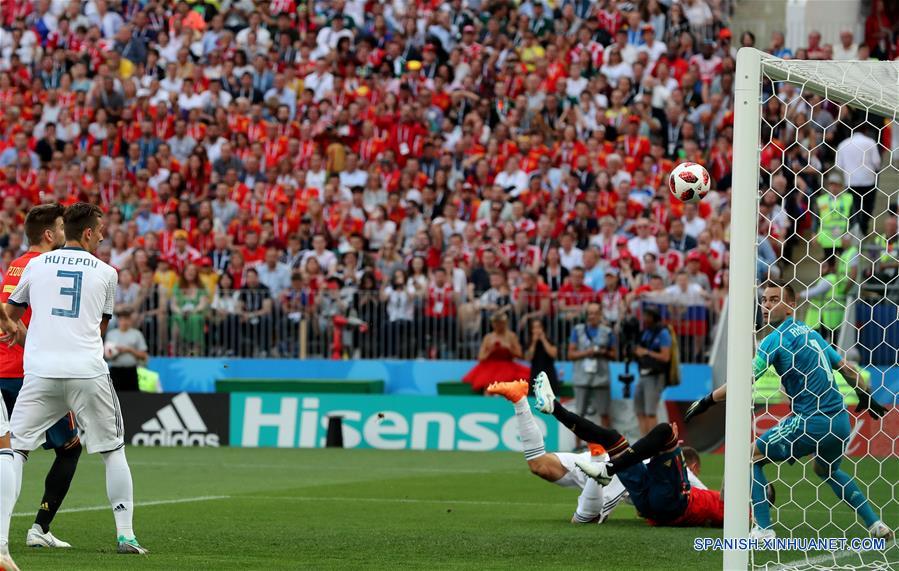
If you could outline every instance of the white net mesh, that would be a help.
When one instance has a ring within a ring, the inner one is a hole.
[[[881,420],[855,411],[858,397],[838,372],[834,376],[849,412],[850,430],[847,438],[838,437],[843,428],[836,419],[823,432],[803,419],[797,422],[775,366],[770,367],[754,386],[754,438],[773,430],[767,437],[769,456],[780,445],[790,460],[768,464],[763,471],[777,493],[770,515],[777,538],[868,538],[870,518],[847,479],[851,477],[879,520],[891,527],[899,526],[899,412],[894,410],[899,382],[899,239],[896,219],[899,179],[893,148],[899,99],[899,62],[834,62],[788,61],[764,58],[762,68],[761,138],[757,278],[759,285],[771,277],[790,284],[798,295],[797,317],[861,370],[876,400],[889,411]],[[899,569],[899,547],[889,540],[882,549],[856,551],[848,541],[844,548],[752,552],[752,567],[770,569]],[[792,405],[814,396],[819,409],[799,416],[828,415],[834,419],[833,401],[817,394],[805,360],[811,355],[827,360],[827,347],[817,347],[808,336],[802,350],[794,352],[783,378],[792,375],[799,392]],[[774,330],[757,316],[756,336],[759,343]],[[833,455],[834,437],[844,442],[844,455]]]

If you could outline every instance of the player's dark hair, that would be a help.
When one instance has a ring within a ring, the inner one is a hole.
[[[699,454],[695,448],[688,446],[682,446],[681,449],[684,459],[685,463],[688,465],[692,465],[701,466],[701,459]]]
[[[771,280],[764,285],[764,289],[771,288],[777,288],[781,289],[783,299],[791,303],[795,303],[796,299],[795,291],[791,285],[785,282],[782,282]]]
[[[78,202],[68,207],[65,211],[64,217],[65,233],[66,240],[81,240],[85,230],[89,228],[96,228],[103,214],[101,209],[97,206],[83,202]]]
[[[29,244],[33,246],[40,244],[43,235],[46,230],[54,228],[59,217],[63,217],[65,213],[65,207],[58,203],[52,203],[50,204],[44,204],[33,207],[28,213],[25,220],[25,231]]]

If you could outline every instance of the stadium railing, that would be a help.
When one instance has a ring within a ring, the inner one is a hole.
[[[498,308],[483,305],[476,294],[457,304],[444,316],[431,315],[425,299],[414,299],[411,319],[390,319],[386,304],[376,291],[340,292],[333,290],[304,295],[306,304],[291,311],[281,300],[274,300],[270,314],[248,319],[236,311],[208,309],[191,317],[167,315],[150,319],[139,316],[138,323],[153,356],[271,358],[385,359],[476,359],[482,339],[490,330],[490,317]],[[715,300],[698,297],[681,297],[659,294],[628,298],[628,313],[638,316],[646,305],[656,306],[678,336],[682,362],[705,362],[712,343],[719,314]],[[503,305],[499,309],[507,313],[509,327],[518,334],[524,350],[529,342],[528,324],[533,318],[542,320],[549,339],[560,349],[559,360],[566,359],[568,341],[575,325],[584,322],[586,303],[553,294],[545,297],[546,302],[536,299]],[[625,313],[619,305],[604,308],[606,320],[613,325]],[[539,311],[540,306],[549,308],[544,314]]]

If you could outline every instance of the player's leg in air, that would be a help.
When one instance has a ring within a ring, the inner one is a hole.
[[[894,537],[893,531],[875,514],[864,494],[850,475],[840,469],[844,451],[851,434],[848,412],[844,411],[833,417],[815,415],[810,417],[790,416],[757,438],[753,452],[752,502],[755,525],[752,531],[752,536],[761,538],[774,537],[769,504],[764,500],[767,481],[763,468],[766,464],[786,461],[792,464],[796,459],[814,454],[813,468],[816,474],[826,482],[838,498],[852,507],[863,521],[873,537],[890,539]]]
[[[589,476],[603,484],[617,476],[626,489],[638,513],[652,523],[663,525],[704,525],[721,526],[723,522],[723,503],[719,492],[698,488],[692,489],[683,455],[679,446],[676,428],[668,423],[658,424],[646,436],[631,444],[616,430],[599,426],[567,410],[557,401],[548,384],[537,381],[535,385],[536,405],[539,410],[552,415],[584,441],[599,444],[607,450],[611,460],[607,462],[590,462],[576,461],[577,466]],[[643,462],[651,458],[648,464]]]
[[[9,531],[12,514],[16,499],[16,477],[14,465],[14,454],[11,448],[9,423],[5,405],[0,398],[0,568],[4,571],[17,571],[18,568],[11,558],[9,551]]]
[[[28,531],[26,537],[26,545],[30,547],[69,548],[70,544],[55,537],[50,531],[50,525],[66,496],[75,473],[82,448],[72,414],[68,413],[55,424],[47,433],[47,440],[43,446],[46,450],[53,449],[56,457],[46,477],[44,492],[34,524]],[[22,378],[17,379],[0,379],[0,391],[7,406],[7,410],[15,410],[15,401],[22,387]],[[17,473],[21,473],[28,455],[28,451],[20,451],[14,456],[17,467]],[[16,498],[21,485],[21,478],[17,483]]]
[[[571,521],[577,523],[603,522],[624,498],[626,492],[617,478],[604,487],[584,475],[575,465],[577,458],[589,463],[591,456],[590,452],[582,454],[562,453],[546,453],[543,435],[531,412],[527,398],[529,385],[525,380],[490,384],[486,391],[487,394],[503,396],[513,404],[520,437],[528,467],[533,474],[547,481],[563,487],[579,488],[582,492],[578,500],[578,507]],[[603,459],[607,458],[603,450],[596,449]]]

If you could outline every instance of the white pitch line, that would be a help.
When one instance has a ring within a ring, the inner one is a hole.
[[[841,560],[853,555],[860,556],[866,553],[873,553],[869,552],[845,551],[841,553],[834,553],[824,554],[814,557],[782,564],[771,569],[771,571],[789,571],[803,569],[807,567],[810,568],[823,563],[836,563],[837,560]],[[883,562],[874,561],[872,564],[878,564]]]
[[[519,469],[502,469],[498,470],[441,468],[397,467],[375,467],[366,469],[367,471],[378,472],[398,472],[448,474],[486,474],[519,472]],[[305,470],[319,470],[321,467],[299,464],[279,464],[273,463],[269,464],[255,463],[228,463],[220,465],[223,468],[264,469]],[[210,467],[210,463],[202,462],[173,462],[151,461],[129,461],[129,465],[162,466],[199,466]]]
[[[218,500],[229,499],[231,496],[220,495],[222,496],[202,496],[176,499],[148,501],[135,503],[135,507],[144,507],[175,504],[200,502]],[[74,513],[98,511],[111,510],[111,506],[108,504],[98,506],[92,506],[60,509],[57,513]],[[14,513],[12,517],[33,517],[35,512],[23,512],[21,513]]]
[[[235,496],[240,498],[279,501],[314,502],[326,501],[331,502],[359,502],[382,503],[429,504],[450,504],[473,505],[502,506],[527,506],[550,507],[567,505],[571,502],[533,502],[474,500],[434,499],[408,498],[339,497],[268,496],[261,496],[252,495],[248,496]]]

